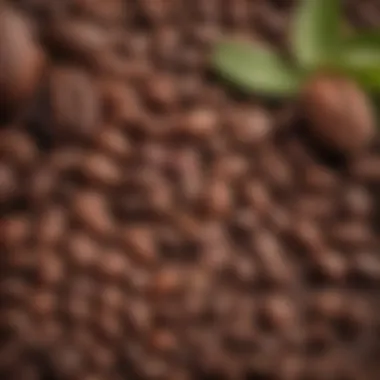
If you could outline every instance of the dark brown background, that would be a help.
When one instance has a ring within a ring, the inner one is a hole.
[[[211,45],[225,34],[263,40],[284,51],[287,46],[286,31],[295,1],[276,0],[21,0],[0,2],[0,82],[1,86],[0,173],[1,220],[0,337],[0,372],[4,380],[119,380],[124,379],[161,380],[222,379],[261,380],[374,380],[380,378],[380,247],[379,232],[380,142],[377,137],[366,151],[349,161],[320,150],[304,133],[304,125],[291,101],[274,104],[236,94],[211,74],[206,62]],[[380,5],[377,0],[345,1],[347,15],[357,27],[379,27]]]

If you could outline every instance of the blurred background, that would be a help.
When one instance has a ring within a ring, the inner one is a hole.
[[[349,161],[326,154],[305,138],[292,100],[274,104],[233,92],[210,72],[208,58],[211,46],[226,34],[266,42],[282,52],[287,48],[287,30],[296,0],[5,0],[0,2],[0,373],[3,380],[373,380],[380,379],[380,141],[378,137],[371,148]],[[380,4],[378,0],[344,1],[346,15],[355,28],[380,27]]]

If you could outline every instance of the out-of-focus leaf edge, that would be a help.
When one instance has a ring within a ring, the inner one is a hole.
[[[315,69],[330,62],[330,57],[339,46],[340,42],[341,20],[341,0],[300,0],[298,6],[294,12],[289,37],[290,42],[296,62],[301,68],[306,70]]]
[[[216,45],[213,50],[211,56],[211,65],[221,78],[225,80],[230,84],[239,89],[244,93],[261,95],[273,97],[285,97],[294,95],[299,90],[302,78],[300,73],[286,64],[281,58],[272,51],[261,46],[253,46],[247,43],[228,41],[224,41]]]

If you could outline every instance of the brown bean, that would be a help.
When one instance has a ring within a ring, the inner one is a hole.
[[[77,68],[65,67],[58,67],[53,70],[50,77],[50,83],[52,118],[56,128],[64,134],[87,135],[97,130],[101,121],[100,114],[100,104],[99,95],[90,76],[85,72]]]
[[[49,166],[42,166],[35,169],[29,177],[27,181],[27,185],[29,190],[28,193],[29,198],[36,204],[40,204],[47,199],[54,197],[54,193],[56,184],[58,180],[57,173]]]
[[[263,312],[266,319],[266,323],[271,324],[274,329],[280,330],[282,334],[287,334],[294,324],[297,318],[295,314],[296,310],[294,305],[291,299],[286,296],[278,294],[270,297],[264,302],[263,307]]]
[[[80,352],[73,342],[65,342],[63,341],[58,344],[53,349],[48,351],[49,359],[49,365],[52,371],[60,373],[66,377],[73,377],[82,372],[84,365],[84,357],[83,352]]]
[[[57,307],[57,299],[55,295],[46,291],[40,291],[32,295],[29,299],[30,305],[31,310],[32,308],[32,313],[38,318],[44,318],[49,317],[56,311]]]
[[[117,342],[122,336],[122,322],[115,313],[109,310],[103,309],[98,315],[98,317],[93,319],[93,323],[98,330],[101,337],[107,342]]]
[[[115,282],[122,282],[126,280],[130,274],[131,269],[131,265],[130,260],[128,257],[128,251],[125,251],[117,249],[107,249],[107,251],[101,253],[98,257],[96,264],[97,272],[103,277],[107,279],[111,280]]]
[[[309,118],[311,131],[315,137],[321,141],[324,145],[341,153],[346,154],[351,154],[364,149],[370,144],[375,132],[373,111],[365,94],[354,82],[344,78],[338,78],[330,76],[317,76],[308,82],[302,96],[302,101],[306,111],[306,116]]]
[[[179,132],[192,136],[200,138],[204,138],[209,137],[217,131],[219,127],[219,123],[218,116],[212,109],[202,108],[198,108],[188,112],[187,114],[183,115],[179,121],[172,127],[178,128]]]
[[[291,228],[287,232],[289,238],[291,242],[295,244],[296,249],[300,249],[304,252],[314,254],[319,252],[323,252],[324,246],[324,238],[322,234],[321,228],[311,219],[307,218],[301,218],[299,219],[295,219],[293,223],[289,227]]]
[[[26,133],[15,128],[10,128],[4,130],[0,132],[0,155],[9,162],[20,168],[28,168],[34,163],[35,163],[39,153],[37,149],[36,145],[31,136]]]
[[[174,161],[177,166],[178,173],[179,177],[179,184],[182,197],[187,201],[191,202],[195,200],[200,196],[202,189],[204,177],[203,176],[200,158],[198,154],[190,150],[184,150],[175,155]]]
[[[58,207],[52,207],[43,212],[36,223],[35,228],[36,239],[38,243],[44,246],[51,246],[60,242],[64,237],[67,225],[67,216],[64,210]]]
[[[0,10],[0,56],[2,57],[0,65],[0,86],[2,94],[1,99],[1,112],[7,109],[2,107],[18,108],[23,102],[31,97],[35,92],[43,70],[44,62],[44,56],[42,51],[36,40],[30,24],[26,17],[8,5],[2,4]]]
[[[295,269],[290,261],[285,259],[283,249],[274,235],[271,233],[262,229],[253,239],[253,243],[252,244],[264,272],[264,278],[267,278],[271,282],[278,284],[291,284],[295,277]]]
[[[316,220],[328,220],[337,210],[337,204],[334,198],[330,198],[326,194],[325,196],[312,194],[305,194],[301,197],[300,197],[294,201],[292,206],[294,213],[302,218],[306,218]]]
[[[353,264],[353,270],[364,276],[366,278],[371,280],[380,281],[380,259],[370,251],[363,251],[365,252],[360,252],[355,256]]]
[[[73,4],[80,14],[82,14],[85,16],[94,18],[94,19],[103,23],[113,25],[123,20],[126,12],[125,7],[125,3],[121,0],[110,0],[105,3],[101,0],[78,0]]]
[[[365,156],[353,161],[351,165],[351,172],[354,177],[366,183],[373,184],[380,184],[380,157],[376,156]]]
[[[101,307],[111,311],[118,312],[123,308],[124,298],[124,293],[120,287],[115,285],[111,285],[103,287],[102,293],[100,295],[100,299],[99,299]]]
[[[345,189],[342,195],[342,208],[344,213],[349,215],[353,217],[364,218],[370,216],[373,212],[374,206],[372,198],[369,191],[363,186],[357,185],[359,186],[350,186]]]
[[[235,181],[242,181],[248,173],[252,167],[248,161],[242,156],[235,154],[231,154],[219,158],[215,163],[213,170],[213,175],[217,178],[223,179],[231,183]]]
[[[176,83],[174,79],[168,76],[160,75],[161,76],[155,75],[157,76],[148,77],[142,87],[143,95],[146,99],[149,105],[155,109],[167,111],[172,109],[176,106],[177,100],[177,90]]]
[[[24,247],[12,250],[8,250],[8,251],[4,253],[3,262],[5,267],[13,273],[18,272],[31,273],[35,273],[36,268],[38,263],[37,255],[32,251],[24,246]]]
[[[90,351],[90,362],[93,367],[98,369],[102,372],[105,371],[110,370],[114,367],[116,359],[112,349],[109,348],[103,345],[96,345],[96,344],[91,346]]]
[[[38,263],[37,277],[39,282],[47,287],[52,286],[56,286],[60,284],[65,280],[66,272],[66,265],[54,251],[42,250],[38,253],[39,265]]]
[[[304,186],[309,190],[315,192],[325,193],[328,191],[334,190],[337,187],[338,183],[337,179],[333,172],[326,167],[319,165],[308,165],[303,169],[302,178]]]
[[[271,199],[271,195],[267,185],[263,183],[256,180],[251,180],[244,183],[244,196],[248,203],[250,208],[254,211],[258,212],[263,215],[267,214],[270,209]]]
[[[334,226],[330,232],[330,235],[334,242],[342,247],[351,248],[363,246],[370,244],[372,240],[372,235],[370,230],[368,226],[362,223],[354,221],[346,221],[348,222],[343,222]]]
[[[345,295],[340,293],[338,290],[326,290],[313,294],[313,297],[309,299],[312,303],[312,307],[315,312],[320,315],[326,318],[334,318],[341,315],[341,314],[344,309]]]
[[[125,136],[118,130],[114,127],[110,125],[105,125],[99,132],[95,137],[97,146],[100,149],[105,153],[116,159],[126,159],[130,156],[132,152],[132,148],[129,139]]]
[[[152,322],[153,313],[151,309],[152,309],[152,305],[145,302],[141,299],[133,299],[128,301],[124,306],[125,313],[128,323],[134,331],[140,333],[144,333],[150,329]]]
[[[83,159],[81,166],[84,177],[88,179],[92,183],[95,185],[99,184],[108,187],[114,187],[118,185],[121,181],[121,171],[117,163],[112,160],[112,159],[101,153],[93,152],[88,152]]]
[[[174,268],[164,268],[157,273],[152,280],[151,286],[151,290],[153,294],[159,297],[164,297],[171,294],[175,293],[181,288],[183,281],[182,275],[181,271],[177,268],[173,267]]]
[[[231,192],[228,186],[228,184],[221,180],[211,180],[206,186],[203,190],[203,194],[201,194],[201,202],[200,207],[205,210],[212,217],[226,217],[230,212],[232,207]]]
[[[12,217],[4,218],[0,220],[1,227],[0,229],[2,238],[0,239],[3,245],[8,248],[14,248],[22,246],[26,244],[28,240],[31,236],[31,225],[30,220],[25,216],[21,215]]]
[[[257,146],[267,140],[273,129],[272,120],[268,114],[263,110],[257,107],[246,108],[248,109],[241,109],[237,108],[231,110],[231,121],[227,121],[233,138],[240,144],[252,147]]]
[[[67,302],[64,302],[62,306],[64,307],[63,313],[67,313],[70,319],[74,321],[77,325],[86,324],[91,320],[92,315],[91,304],[88,299],[84,298],[79,295],[72,295],[68,297]]]
[[[130,227],[126,227],[121,233],[121,237],[123,246],[129,253],[132,258],[138,262],[149,264],[154,263],[157,257],[155,246],[154,236],[153,232],[149,229],[145,227],[141,226],[132,226]]]
[[[5,278],[0,281],[0,296],[4,303],[18,304],[22,304],[27,303],[30,295],[30,288],[26,282],[20,279],[9,277],[11,278]]]
[[[177,344],[176,339],[172,332],[163,330],[153,331],[151,338],[151,341],[152,347],[156,350],[160,352],[172,352],[177,349]]]
[[[101,99],[106,121],[112,123],[118,124],[127,122],[128,123],[134,123],[140,121],[142,115],[143,109],[141,104],[134,89],[128,86],[119,80],[104,80],[99,83],[99,89],[101,93]]]
[[[96,234],[103,235],[109,234],[113,229],[113,220],[109,211],[107,201],[102,194],[92,191],[83,191],[81,192],[77,192],[72,200],[72,211],[79,222],[83,223],[83,226]]]
[[[141,10],[142,15],[148,20],[152,23],[155,24],[164,22],[167,18],[169,13],[173,6],[174,5],[170,4],[163,0],[158,0],[153,3],[148,0],[142,0],[140,4]]]
[[[291,167],[287,162],[282,155],[278,153],[269,147],[268,146],[265,153],[261,155],[260,169],[264,179],[267,179],[268,184],[272,186],[274,189],[278,189],[278,191],[281,195],[288,191],[293,189],[294,181],[294,174]]]
[[[313,263],[316,267],[316,269],[329,279],[338,283],[343,282],[347,278],[348,268],[348,263],[343,255],[330,249],[326,248],[314,256]]]
[[[100,254],[98,245],[96,243],[91,237],[84,233],[79,232],[77,233],[72,233],[70,239],[67,243],[67,253],[68,257],[72,264],[76,267],[87,269],[94,268]]]
[[[60,20],[54,22],[50,27],[46,29],[46,40],[53,49],[61,49],[66,53],[80,60],[90,64],[97,60],[99,55],[104,54],[108,47],[109,43],[109,37],[106,31],[95,24],[84,20],[71,18],[67,20],[60,19]]]
[[[85,151],[81,148],[70,146],[69,147],[65,146],[66,147],[61,147],[56,149],[51,155],[50,159],[52,170],[56,171],[59,173],[71,172],[77,168],[77,167],[82,161],[85,154]]]
[[[153,47],[155,56],[157,56],[158,60],[162,62],[163,61],[167,64],[171,63],[176,60],[177,56],[178,49],[180,48],[180,40],[181,36],[176,32],[175,28],[168,26],[164,26],[158,29],[157,30],[153,38]]]
[[[6,204],[16,197],[20,190],[20,186],[18,183],[18,179],[14,169],[9,165],[4,162],[0,162],[0,204]]]

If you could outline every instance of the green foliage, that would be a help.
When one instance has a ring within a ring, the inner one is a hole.
[[[290,67],[273,52],[265,47],[253,47],[246,43],[222,42],[216,48],[212,59],[214,65],[222,76],[227,80],[238,86],[243,90],[248,92],[257,91],[263,94],[269,95],[274,93],[280,96],[288,95],[296,93],[299,87],[300,81],[300,76],[298,72]]]
[[[339,71],[354,78],[370,91],[380,92],[380,31],[368,31],[344,38],[343,27],[343,21],[341,17],[341,0],[299,0],[299,5],[295,13],[289,38],[295,61],[293,68],[283,61],[280,56],[266,47],[260,46],[251,46],[246,43],[234,42],[222,42],[216,45],[212,57],[212,65],[221,76],[245,91],[260,93],[264,95],[279,96],[293,95],[302,83],[303,74],[329,69],[335,72]]]
[[[372,32],[363,32],[346,39],[342,44],[337,62],[338,65],[350,75],[354,77],[367,88],[373,91],[380,91],[380,33]]]
[[[295,59],[300,66],[308,69],[312,69],[330,62],[339,45],[340,33],[339,34],[341,6],[340,0],[302,0],[296,10],[291,29],[290,38]]]

